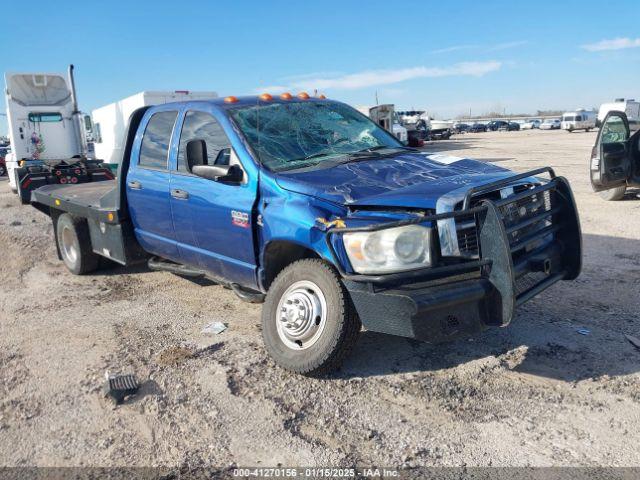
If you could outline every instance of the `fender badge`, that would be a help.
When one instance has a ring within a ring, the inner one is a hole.
[[[249,228],[249,217],[248,213],[232,210],[231,213],[232,220],[232,224],[244,228]]]

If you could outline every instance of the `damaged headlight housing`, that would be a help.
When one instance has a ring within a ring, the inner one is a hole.
[[[431,266],[431,229],[416,224],[368,232],[348,232],[343,234],[343,241],[348,257],[355,272],[365,274],[377,274],[406,271]]]

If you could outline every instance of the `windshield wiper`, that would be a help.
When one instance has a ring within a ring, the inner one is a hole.
[[[393,153],[381,153],[380,150],[396,150],[419,151],[413,147],[397,146],[376,145],[378,146],[370,147],[353,152],[345,152],[341,153],[333,152],[319,152],[287,162],[293,164],[279,169],[279,171],[285,171],[306,168],[316,166],[321,163],[320,161],[305,163],[305,161],[334,154],[338,156],[337,158],[345,158],[341,161],[337,161],[337,163],[347,163],[370,159],[383,158]],[[326,162],[322,162],[331,165],[335,165],[334,160],[330,160]]]
[[[347,154],[346,155],[348,159],[340,163],[347,163],[387,157],[394,154],[393,152],[381,153],[380,150],[393,150],[391,151],[403,150],[418,151],[410,147],[401,146],[396,147],[380,145],[379,146],[371,147]]]
[[[300,159],[295,160],[297,161],[300,161],[307,160],[324,156],[331,154],[331,152],[316,152],[318,153],[311,154],[304,157]]]

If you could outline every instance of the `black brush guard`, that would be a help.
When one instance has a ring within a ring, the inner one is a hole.
[[[379,275],[364,275],[347,272],[342,266],[338,267],[364,324],[370,330],[433,341],[446,340],[465,332],[480,330],[489,325],[505,326],[511,321],[517,307],[558,281],[575,279],[580,274],[582,251],[580,226],[574,198],[567,180],[556,176],[551,168],[543,168],[514,176],[472,189],[466,194],[462,210],[407,220],[354,228],[333,228],[326,239],[335,259],[341,258],[333,248],[333,236],[355,231],[372,231],[405,225],[430,223],[435,227],[438,220],[453,218],[474,219],[477,233],[477,258],[437,257],[433,267],[399,273]],[[549,174],[550,180],[500,200],[481,199],[482,194],[495,191],[521,180],[544,173]]]

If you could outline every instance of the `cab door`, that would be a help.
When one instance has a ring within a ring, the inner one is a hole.
[[[237,156],[225,128],[223,119],[205,105],[195,106],[186,109],[182,117],[182,123],[175,161],[172,166],[170,184],[170,201],[174,227],[179,251],[184,263],[198,266],[213,275],[238,284],[256,288],[256,261],[253,232],[253,211],[257,193],[257,181],[249,175]],[[234,182],[204,178],[193,174],[187,158],[187,144],[193,140],[203,140],[206,146],[206,158],[202,159],[203,165],[237,165],[243,170],[243,180]]]
[[[170,196],[170,176],[168,164],[172,134],[178,113],[177,108],[170,106],[160,106],[146,112],[135,139],[126,180],[126,192],[129,209],[134,226],[136,237],[143,248],[148,252],[170,260],[179,261],[179,259],[171,213]]]
[[[595,191],[602,191],[625,185],[631,179],[633,163],[633,153],[630,147],[630,129],[626,114],[618,111],[610,111],[602,123],[596,142],[592,150],[590,166],[590,177],[592,186]]]

